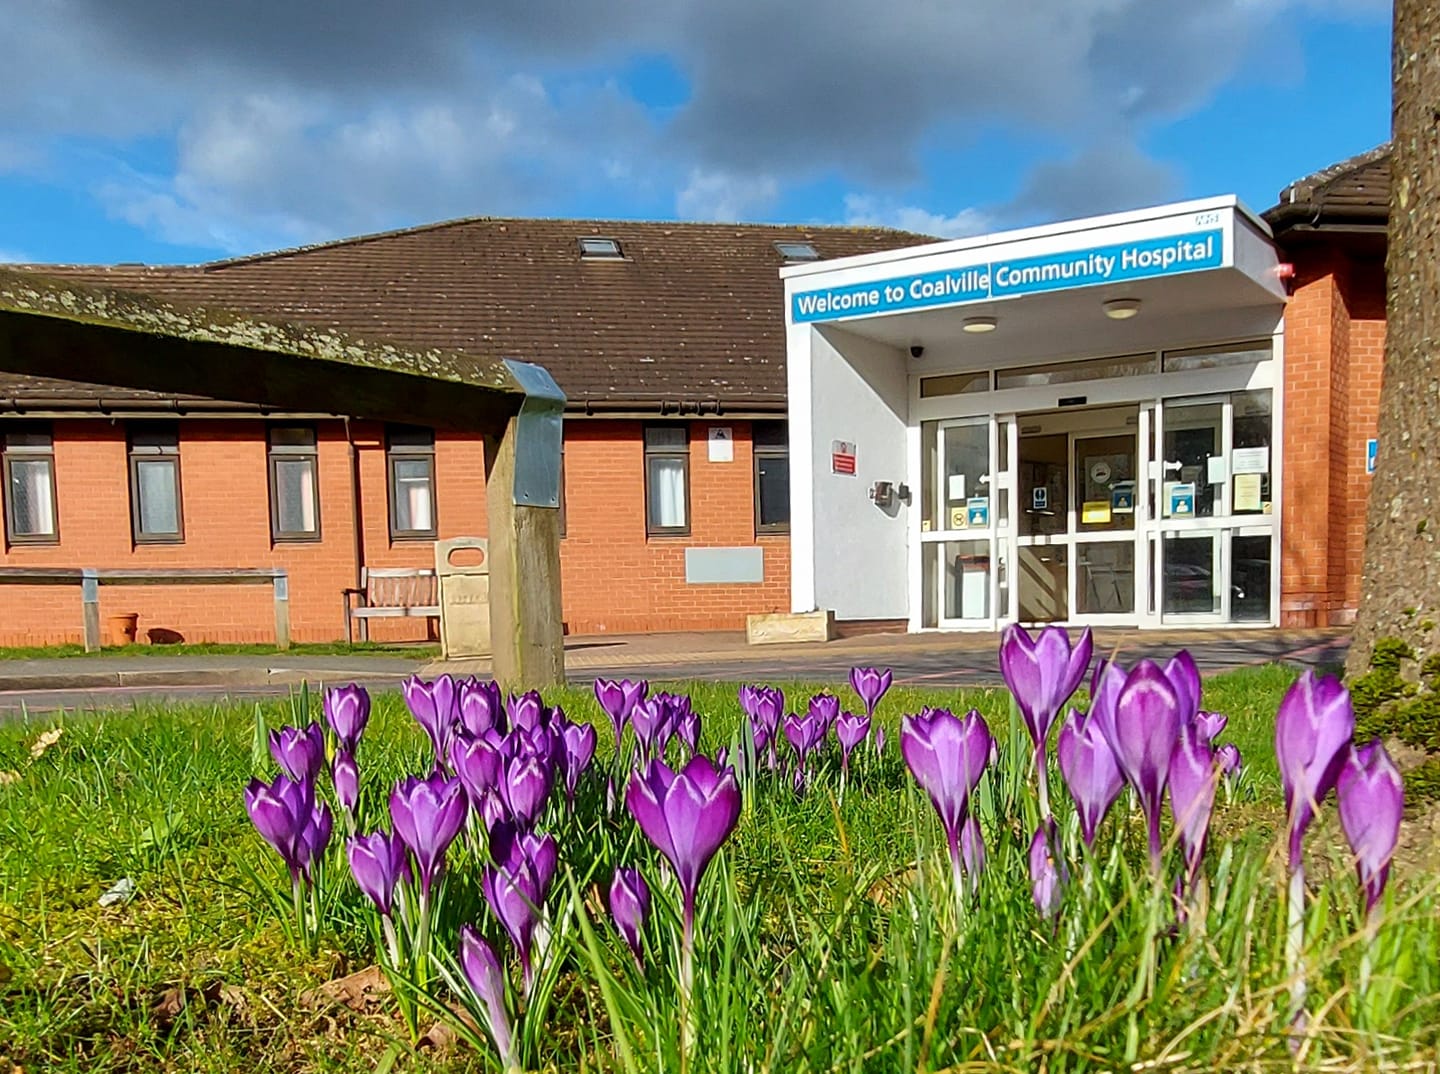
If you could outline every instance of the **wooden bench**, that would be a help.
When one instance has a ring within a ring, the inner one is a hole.
[[[368,640],[368,620],[372,618],[388,618],[395,617],[439,619],[440,613],[436,574],[432,568],[374,568],[362,567],[359,588],[348,588],[342,591],[347,643],[353,643],[354,620],[360,621],[361,641]]]
[[[282,650],[290,647],[290,626],[287,571],[282,568],[124,568],[118,569],[19,567],[0,567],[0,584],[41,585],[75,585],[81,588],[85,651],[98,651],[101,643],[98,587],[102,585],[212,585],[263,584],[273,586],[276,646]]]

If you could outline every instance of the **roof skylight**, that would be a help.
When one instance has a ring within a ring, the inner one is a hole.
[[[603,237],[582,237],[578,240],[582,259],[623,259],[624,256],[618,239]]]
[[[787,262],[795,262],[814,261],[819,259],[820,255],[812,244],[805,242],[787,242],[783,241],[774,243],[776,249]]]

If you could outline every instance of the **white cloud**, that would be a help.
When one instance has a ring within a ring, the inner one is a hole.
[[[942,238],[957,238],[986,233],[996,229],[996,223],[985,211],[972,207],[947,215],[919,207],[864,194],[853,193],[846,195],[844,202],[846,223],[858,226],[873,226],[894,228]]]
[[[0,249],[0,264],[23,264],[32,263],[34,259],[23,253],[14,250]]]
[[[246,249],[475,213],[546,213],[604,204],[646,214],[671,205],[683,216],[731,220],[765,214],[795,185],[829,181],[857,194],[852,216],[947,236],[990,229],[1007,206],[940,210],[904,203],[895,192],[923,185],[926,151],[942,143],[963,147],[967,133],[982,126],[1047,138],[1082,181],[1064,198],[1045,196],[1053,174],[1037,172],[1009,208],[1037,213],[1096,211],[1118,191],[1162,189],[1171,177],[1135,147],[1149,125],[1195,110],[1248,63],[1259,78],[1276,77],[1265,57],[1279,26],[1309,17],[1380,18],[1385,0],[971,0],[967,2],[831,0],[822,5],[754,0],[532,0],[524,5],[487,0],[351,0],[343,5],[274,0],[205,4],[184,0],[60,0],[23,4],[0,2],[0,39],[8,43],[0,117],[0,175],[81,146],[84,166],[52,165],[47,174],[81,176],[111,212],[171,240]],[[650,110],[616,73],[637,56],[666,58],[686,90]],[[1129,184],[1101,150],[1126,145],[1140,177]]]
[[[779,193],[779,184],[773,177],[764,175],[744,175],[693,168],[686,184],[676,196],[676,210],[682,218],[705,221],[736,222],[753,219],[764,213],[775,201]]]

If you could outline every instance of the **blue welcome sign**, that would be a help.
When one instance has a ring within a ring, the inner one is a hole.
[[[808,323],[961,304],[989,299],[1169,275],[1223,267],[1223,231],[1216,229],[996,262],[796,293],[792,297],[792,322]]]

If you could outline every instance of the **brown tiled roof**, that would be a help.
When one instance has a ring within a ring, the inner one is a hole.
[[[1291,229],[1322,230],[1334,226],[1384,225],[1388,219],[1390,184],[1390,147],[1388,143],[1295,181],[1281,191],[1278,204],[1263,214],[1277,235]]]
[[[874,228],[475,218],[197,266],[44,266],[44,272],[158,296],[178,304],[225,309],[344,331],[366,341],[459,351],[487,359],[516,358],[546,365],[575,407],[778,407],[785,399],[785,340],[779,242],[809,242],[823,258],[872,253],[934,240],[926,235]],[[582,259],[577,241],[584,235],[618,239],[624,259]]]

